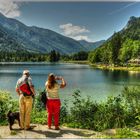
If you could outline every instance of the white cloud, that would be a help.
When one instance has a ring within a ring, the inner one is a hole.
[[[78,40],[84,40],[90,42],[92,42],[91,38],[90,40],[88,36],[80,35],[73,37],[73,39]]]
[[[84,33],[89,33],[90,31],[84,27],[78,26],[76,26],[71,23],[66,23],[68,24],[64,24],[59,26],[60,28],[61,29],[62,29],[64,35],[72,38],[76,40],[82,40],[91,41],[88,37],[87,35],[81,35]]]
[[[20,16],[21,12],[20,14],[19,6],[19,3],[14,1],[15,0],[0,0],[0,12],[7,17],[12,18]]]
[[[64,35],[69,36],[73,36],[78,35],[82,33],[86,33],[90,31],[88,30],[84,27],[77,26],[73,25],[70,23],[66,24],[64,24],[59,26],[61,30],[62,28]]]

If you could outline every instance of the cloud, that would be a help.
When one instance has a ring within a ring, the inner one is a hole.
[[[92,42],[91,38],[90,40],[88,36],[83,35],[79,35],[74,37],[73,38],[73,39],[78,40],[84,40],[90,42]]]
[[[21,5],[19,3],[14,1],[15,0],[0,0],[0,12],[7,17],[11,18],[18,17],[19,17],[21,13],[19,9],[19,5]]]
[[[74,36],[82,33],[86,33],[90,31],[88,30],[84,27],[83,27],[72,25],[72,23],[67,23],[69,24],[64,24],[59,26],[60,28],[61,29],[62,29],[65,35],[68,36]]]
[[[76,40],[82,40],[91,41],[88,37],[87,35],[81,35],[84,33],[89,33],[90,31],[84,27],[78,26],[76,26],[71,23],[66,23],[68,24],[64,24],[59,26],[61,30],[62,30],[64,35],[72,38]]]

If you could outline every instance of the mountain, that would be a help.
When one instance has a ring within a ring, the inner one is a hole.
[[[31,27],[27,26],[19,21],[14,19],[8,18],[3,15],[0,12],[0,50],[15,51],[22,50],[30,52],[41,53],[47,53],[51,51],[51,50],[55,50],[62,54],[68,54],[75,53],[81,51],[87,51],[88,49],[84,47],[77,41],[71,38],[67,37],[64,36],[48,29],[45,29],[33,26]]]
[[[123,39],[126,40],[124,39],[129,38],[133,40],[140,40],[140,17],[136,17],[132,16],[132,18],[131,16],[128,22],[124,28],[120,31],[120,35],[121,34]]]
[[[90,42],[83,40],[79,40],[79,43],[84,46],[84,47],[90,51],[91,50],[93,50],[97,48],[102,45],[105,41],[106,40],[103,40],[95,42]]]
[[[136,17],[132,16],[129,20],[126,25],[121,31],[117,32],[116,32],[107,40],[99,47],[94,51],[90,53],[89,60],[91,63],[100,62],[107,64],[123,64],[128,62],[132,59],[136,59],[140,58],[140,17]]]

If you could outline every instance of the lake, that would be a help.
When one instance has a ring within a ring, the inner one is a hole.
[[[58,63],[1,63],[0,66],[0,89],[10,91],[10,92],[15,98],[19,98],[18,97],[15,91],[15,86],[18,79],[22,75],[22,71],[25,69],[29,69],[31,74],[31,77],[35,86],[35,89],[44,89],[44,85],[47,78],[48,74],[52,72],[57,75],[59,76],[63,76],[65,79],[67,83],[67,87],[63,89],[60,90],[60,96],[61,100],[68,99],[66,100],[71,100],[72,98],[72,94],[75,90],[79,89],[81,91],[81,95],[84,99],[86,96],[90,96],[93,100],[101,101],[106,99],[110,95],[114,96],[118,95],[121,91],[124,85],[139,85],[140,73],[131,72],[123,71],[115,71],[103,70],[95,69],[89,66],[90,65],[80,64]]]

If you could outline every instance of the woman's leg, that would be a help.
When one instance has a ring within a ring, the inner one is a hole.
[[[51,128],[52,121],[53,109],[53,102],[52,101],[48,99],[46,108],[48,113],[48,128]]]
[[[56,129],[59,128],[59,119],[60,111],[60,107],[61,105],[60,100],[56,100],[55,102],[54,100],[54,124]]]

